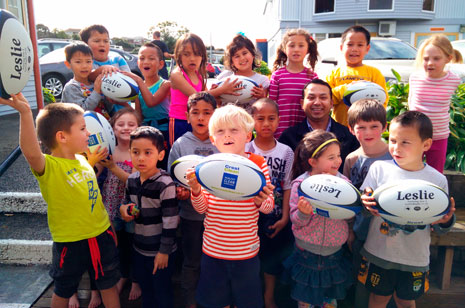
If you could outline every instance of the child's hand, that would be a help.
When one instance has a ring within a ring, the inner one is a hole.
[[[298,210],[303,214],[308,215],[312,215],[313,213],[313,208],[311,204],[302,196],[300,197],[298,202],[297,205]]]
[[[374,191],[370,188],[368,187],[364,189],[364,192],[362,196],[361,197],[362,202],[366,210],[367,209],[372,215],[377,216],[379,216],[379,211],[373,208],[376,204],[374,197],[372,196],[373,192]]]
[[[94,82],[94,91],[100,94],[103,92],[101,92],[101,88],[102,82],[103,74],[99,74],[101,75],[98,75]]]
[[[182,186],[177,186],[176,189],[176,198],[179,200],[187,200],[190,196],[190,190]]]
[[[1,98],[0,96],[0,104],[3,105],[7,105],[13,108],[19,112],[20,113],[25,112],[29,112],[30,110],[30,106],[27,100],[23,95],[22,93],[17,93],[19,94],[15,94],[11,95],[11,98],[7,99]]]
[[[450,198],[450,203],[451,203],[449,212],[440,219],[439,220],[432,223],[432,225],[437,224],[444,224],[448,222],[449,222],[453,215],[455,211],[455,201],[453,197]]]
[[[128,208],[131,204],[120,205],[120,212],[121,216],[124,221],[129,222],[133,220],[134,220],[134,216],[128,214],[127,211]]]
[[[101,66],[101,74],[105,77],[112,74],[120,71],[117,67],[110,65],[105,65]]]
[[[112,155],[107,155],[104,159],[100,160],[100,165],[109,169],[110,170],[112,170],[116,165],[112,157]]]
[[[263,87],[261,84],[260,86],[252,88],[252,96],[258,99],[261,98],[265,98],[267,95],[267,90],[263,88]]]
[[[154,276],[157,270],[158,269],[165,269],[168,265],[169,255],[158,252],[154,260],[154,267],[152,275],[153,274]]]
[[[142,78],[135,74],[131,72],[123,71],[121,71],[122,74],[127,76],[133,79],[138,84],[139,88],[140,88],[143,83],[144,85],[144,80]]]
[[[165,80],[161,86],[160,85],[160,90],[164,91],[162,90],[166,91],[170,90],[171,86],[171,81],[167,80],[166,81]]]
[[[227,78],[219,87],[222,91],[223,94],[230,94],[238,96],[241,94],[237,93],[237,91],[239,91],[243,89],[243,87],[239,87],[240,83],[240,81],[238,81],[238,78],[232,80],[232,78]]]
[[[98,146],[96,150],[94,152],[90,152],[90,150],[91,149],[87,148],[85,154],[86,152],[87,159],[90,165],[94,168],[95,164],[106,158],[108,156],[108,152],[107,148],[105,148],[101,149],[101,146]]]
[[[286,226],[288,222],[286,219],[283,218],[279,220],[276,223],[271,226],[269,226],[269,230],[270,229],[275,231],[273,233],[268,235],[269,238],[273,238]]]
[[[201,185],[199,184],[195,174],[195,169],[193,168],[188,168],[186,172],[186,175],[187,183],[191,188],[192,193],[196,195],[199,195],[201,190]]]
[[[267,185],[263,187],[263,189],[258,195],[253,198],[255,205],[256,205],[258,209],[262,204],[274,190],[275,186],[271,184],[267,184]]]

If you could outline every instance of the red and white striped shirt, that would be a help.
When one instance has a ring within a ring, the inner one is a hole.
[[[409,110],[414,110],[422,112],[430,118],[433,124],[433,140],[447,139],[449,135],[449,111],[451,98],[461,81],[458,76],[451,72],[447,72],[446,76],[436,79],[426,77],[423,73],[415,73],[410,76],[409,83],[409,98],[408,100]]]
[[[274,207],[274,199],[271,193],[258,209],[252,198],[247,200],[239,201],[227,200],[214,196],[202,188],[201,193],[196,196],[192,194],[191,199],[194,209],[201,214],[205,213],[203,241],[203,252],[207,255],[218,259],[231,260],[243,260],[251,258],[258,254],[260,243],[257,233],[258,229],[257,223],[259,215],[259,211],[265,213],[270,213]],[[250,159],[260,167],[265,176],[267,185],[271,183],[267,163],[263,157],[252,153],[247,153]]]

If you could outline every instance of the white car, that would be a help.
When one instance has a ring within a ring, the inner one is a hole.
[[[371,47],[369,52],[364,58],[363,63],[379,69],[388,82],[388,80],[396,79],[391,70],[392,69],[398,72],[401,77],[401,81],[408,82],[411,73],[422,68],[417,68],[414,63],[417,51],[413,46],[396,38],[390,38],[372,37],[370,43]],[[318,43],[318,52],[320,57],[315,69],[320,78],[324,78],[339,64],[344,64],[345,60],[340,49],[340,38],[329,38]],[[463,82],[465,82],[465,64],[448,64],[448,69],[460,76]]]

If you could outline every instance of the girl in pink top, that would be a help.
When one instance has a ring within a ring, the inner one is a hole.
[[[284,263],[292,288],[291,296],[299,302],[299,308],[316,306],[325,307],[335,307],[330,305],[335,303],[336,299],[343,299],[346,293],[346,289],[351,283],[351,269],[350,261],[343,257],[342,247],[352,233],[349,229],[347,221],[327,218],[314,213],[312,206],[304,197],[298,197],[298,187],[303,180],[310,176],[326,173],[346,179],[338,170],[342,162],[340,154],[340,144],[334,134],[321,130],[315,130],[305,135],[295,151],[295,158],[292,168],[292,178],[298,177],[291,183],[290,210],[290,219],[292,223],[292,230],[295,237],[295,249],[293,253]]]
[[[454,53],[453,47],[447,37],[443,35],[434,35],[422,43],[417,55],[416,63],[424,68],[424,72],[411,74],[409,82],[409,97],[408,101],[409,109],[419,111],[427,115],[431,120],[433,124],[433,142],[431,148],[425,154],[427,163],[442,173],[443,171],[446,158],[447,146],[447,142],[449,134],[449,113],[451,98],[458,86],[461,82],[460,78],[450,71],[445,70],[446,64],[453,59]]]
[[[300,103],[304,86],[310,81],[318,77],[314,70],[318,55],[316,43],[307,31],[303,29],[294,29],[287,32],[277,50],[276,59],[274,63],[274,71],[271,77],[269,91],[269,97],[277,102],[279,106],[280,121],[278,128],[274,134],[277,139],[285,129],[299,123],[305,119],[305,114],[301,107]],[[305,57],[307,57],[307,68],[304,64]]]

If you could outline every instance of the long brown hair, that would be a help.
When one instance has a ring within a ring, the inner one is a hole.
[[[192,47],[194,54],[198,56],[201,56],[202,60],[199,69],[199,73],[202,78],[202,90],[205,90],[206,84],[207,74],[206,70],[207,58],[206,48],[201,38],[193,33],[186,33],[180,38],[176,41],[174,52],[175,60],[178,66],[183,69],[181,59],[184,48],[189,43]]]
[[[288,58],[285,52],[287,43],[288,43],[291,37],[296,35],[300,35],[304,36],[306,41],[308,45],[307,56],[308,54],[307,60],[307,64],[314,70],[316,62],[318,57],[317,44],[316,42],[305,29],[292,29],[286,32],[281,43],[277,49],[276,58],[273,67],[274,72],[281,67],[285,66]]]
[[[259,56],[252,41],[246,37],[240,34],[238,34],[233,38],[232,42],[227,45],[224,57],[224,65],[235,73],[238,69],[234,67],[232,59],[236,52],[245,47],[253,56],[252,69],[253,70],[259,66]]]

